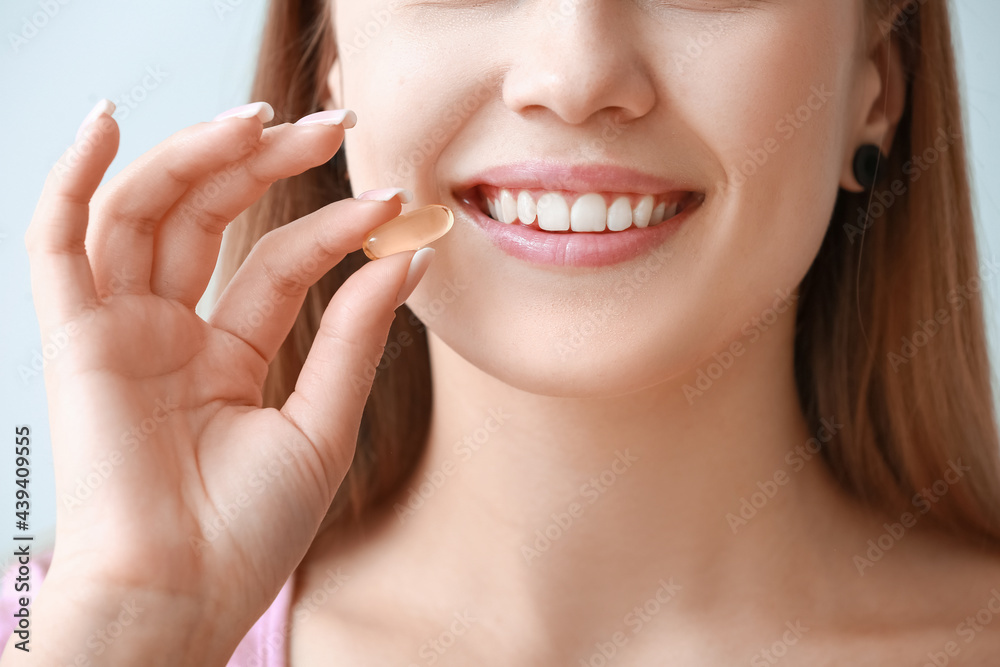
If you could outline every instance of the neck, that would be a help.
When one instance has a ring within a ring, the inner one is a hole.
[[[833,415],[824,416],[827,425],[812,434],[801,412],[792,371],[792,325],[770,329],[699,396],[683,389],[694,385],[697,372],[627,395],[597,398],[562,398],[542,396],[512,387],[475,368],[433,335],[429,338],[434,381],[432,418],[426,453],[414,475],[386,507],[382,525],[414,577],[435,600],[451,585],[456,599],[478,590],[534,622],[551,616],[570,601],[584,609],[595,604],[625,611],[653,596],[677,596],[674,608],[699,609],[732,597],[736,590],[757,601],[797,580],[803,586],[814,585],[816,562],[829,552],[830,532],[846,525],[848,507],[816,450],[821,441],[836,441],[842,427]]]

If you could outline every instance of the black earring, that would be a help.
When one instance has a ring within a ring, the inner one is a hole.
[[[879,163],[884,157],[879,146],[872,144],[862,144],[856,151],[853,161],[853,169],[854,177],[865,190],[871,189],[874,185],[876,181],[877,169]]]

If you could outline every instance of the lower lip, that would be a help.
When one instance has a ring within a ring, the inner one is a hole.
[[[643,228],[631,227],[623,231],[598,233],[576,232],[547,232],[516,223],[507,224],[491,219],[470,202],[460,201],[461,206],[499,249],[511,256],[533,263],[562,266],[591,267],[608,266],[627,261],[651,252],[672,236],[687,217],[699,205],[693,205],[666,221],[655,226]]]

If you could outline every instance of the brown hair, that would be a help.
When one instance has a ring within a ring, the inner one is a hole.
[[[840,193],[823,245],[801,285],[795,345],[795,374],[802,408],[815,433],[824,417],[833,416],[846,426],[836,443],[823,448],[824,458],[844,487],[874,508],[895,514],[913,509],[914,495],[926,488],[937,491],[951,464],[963,466],[963,481],[936,495],[925,520],[978,542],[1000,546],[1000,439],[995,418],[959,94],[947,7],[944,0],[912,2],[890,23],[896,6],[888,0],[870,0],[869,26],[898,41],[907,76],[906,106],[889,156],[879,164],[878,182],[869,194]],[[424,326],[404,305],[391,327],[390,342],[407,332],[413,339],[392,362],[378,370],[362,419],[354,461],[323,525],[355,520],[406,481],[423,449],[430,418],[430,371]],[[328,92],[325,79],[338,54],[328,0],[271,0],[251,98],[269,101],[280,124],[321,109]],[[275,184],[227,230],[220,278],[225,285],[258,239],[275,226],[294,220],[334,200],[352,196],[344,171],[342,154],[327,164]],[[328,301],[345,280],[367,260],[359,250],[351,254],[311,288],[292,331],[272,364],[264,387],[264,405],[279,407],[291,392]],[[915,160],[934,156],[933,166],[922,171]],[[942,149],[940,131],[951,139]]]

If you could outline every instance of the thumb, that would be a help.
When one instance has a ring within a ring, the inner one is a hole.
[[[424,274],[434,254],[434,248],[427,247],[416,251],[399,252],[370,262],[350,276],[332,298],[323,315],[320,326],[292,393],[281,409],[282,414],[299,428],[316,449],[323,462],[331,494],[339,487],[352,461],[363,409],[372,386],[376,368],[381,359],[396,309],[408,297]]]

